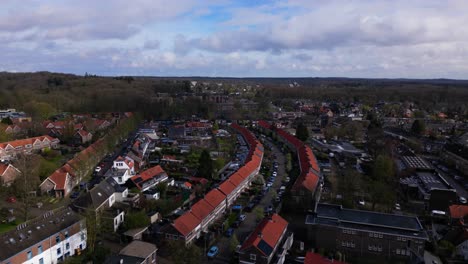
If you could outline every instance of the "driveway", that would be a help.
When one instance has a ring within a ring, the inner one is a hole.
[[[276,190],[280,188],[282,181],[286,177],[285,166],[285,156],[274,144],[270,142],[272,146],[272,154],[276,155],[276,160],[278,163],[278,175],[275,180],[270,190],[263,198],[256,207],[264,208],[272,204],[273,194]],[[234,234],[235,234],[240,244],[247,238],[250,233],[254,230],[258,223],[256,220],[255,209],[253,209],[252,212],[243,212],[246,216],[246,218],[239,228],[235,228]],[[223,236],[215,245],[219,247],[220,252],[217,257],[213,260],[207,260],[206,257],[204,262],[209,263],[230,263],[232,260],[234,255],[230,250],[230,242],[231,238]]]

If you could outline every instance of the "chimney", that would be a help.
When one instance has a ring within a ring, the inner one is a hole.
[[[258,232],[258,236],[259,238],[263,238],[263,236],[262,232]]]

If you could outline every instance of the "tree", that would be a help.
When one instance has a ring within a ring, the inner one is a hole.
[[[424,121],[421,119],[416,119],[413,123],[411,128],[411,132],[417,135],[423,135],[425,131],[426,130]]]
[[[237,247],[239,244],[239,242],[237,238],[236,234],[233,234],[230,240],[230,243],[229,248],[231,252],[235,251]]]
[[[15,180],[13,184],[13,189],[20,202],[22,206],[24,219],[25,221],[29,220],[29,210],[33,205],[35,201],[36,190],[40,183],[39,174],[39,165],[40,163],[38,155],[30,155],[20,154],[16,156],[15,166],[20,172],[18,176]]]
[[[2,124],[11,125],[13,124],[13,122],[10,117],[6,117],[2,119],[1,122]]]
[[[296,130],[296,137],[302,141],[306,142],[309,137],[309,134],[307,126],[305,126],[302,122],[298,124]]]
[[[213,162],[209,153],[208,150],[204,149],[201,153],[199,160],[198,173],[199,176],[211,179],[213,178],[213,173],[214,169]]]
[[[264,209],[260,207],[256,207],[254,210],[255,216],[256,216],[256,220],[258,221],[264,218]]]
[[[156,187],[156,190],[160,193],[161,197],[161,198],[165,200],[166,198],[167,188],[168,190],[168,184],[165,182],[161,182],[163,183],[159,183]]]
[[[393,160],[388,156],[384,155],[378,155],[373,165],[372,174],[372,176],[373,180],[378,181],[382,181],[386,183],[388,183],[392,182],[393,178],[394,174],[395,176],[394,164]]]
[[[142,210],[142,211],[127,213],[125,217],[124,227],[127,229],[130,229],[144,227],[148,226],[150,223],[149,217],[146,215],[145,211]]]
[[[43,102],[32,101],[24,105],[24,110],[28,113],[35,119],[44,120],[48,118],[56,111],[50,104]]]

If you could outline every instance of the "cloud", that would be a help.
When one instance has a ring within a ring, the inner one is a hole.
[[[6,0],[0,2],[0,57],[2,70],[29,71],[45,70],[83,74],[87,72],[105,75],[198,75],[221,76],[323,76],[374,77],[437,77],[466,78],[468,66],[464,59],[468,56],[468,18],[468,1],[459,0],[369,1],[342,1],[338,0],[322,1],[299,0],[277,1],[209,1],[185,0],[175,1],[153,0],[135,0],[130,4],[125,0],[94,1],[90,0],[66,0],[62,1],[42,0],[29,0],[19,1]]]

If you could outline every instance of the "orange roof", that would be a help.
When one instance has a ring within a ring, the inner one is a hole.
[[[456,219],[460,219],[464,218],[468,216],[468,205],[451,205],[449,208],[451,217]]]
[[[277,214],[273,214],[270,219],[268,218],[263,219],[253,232],[249,236],[241,246],[241,250],[244,250],[250,247],[254,247],[264,255],[267,256],[272,252],[267,253],[262,250],[263,246],[261,247],[257,246],[261,243],[265,243],[273,249],[276,247],[277,243],[279,243],[282,235],[285,231],[288,225],[287,221]]]
[[[228,180],[226,180],[217,188],[227,196],[231,194],[232,192],[236,187],[233,183]]]
[[[186,236],[196,228],[201,222],[201,221],[190,212],[186,212],[186,213],[179,217],[174,221],[173,226],[184,236]]]
[[[0,175],[3,175],[4,171],[5,172],[9,165],[8,164],[0,163]]]
[[[1,143],[0,144],[0,148],[4,148],[8,145],[12,145],[11,146],[16,148],[17,147],[24,146],[30,144],[32,145],[36,140],[38,140],[42,142],[46,139],[47,139],[50,141],[58,140],[58,139],[50,137],[51,136],[45,135],[44,136],[40,136],[31,138],[17,140]]]
[[[50,180],[55,184],[55,190],[64,190],[65,188],[66,180],[68,172],[67,174],[67,172],[60,169],[58,169],[51,175],[47,178]]]
[[[239,173],[235,172],[237,173],[235,173],[229,177],[229,182],[230,180],[235,186],[239,186],[244,180],[245,179],[241,177]]]
[[[131,179],[138,188],[141,188],[140,183],[144,182],[161,174],[161,173],[165,173],[165,172],[160,165],[159,165],[152,167],[144,171],[139,174],[132,177],[131,178]],[[142,179],[140,180],[136,181],[138,180],[136,179]]]
[[[208,203],[214,208],[216,208],[219,204],[223,202],[226,197],[222,192],[217,189],[213,189],[205,195],[204,200]]]
[[[195,203],[191,208],[191,210],[192,214],[202,221],[211,213],[214,209],[209,203],[202,199]]]

